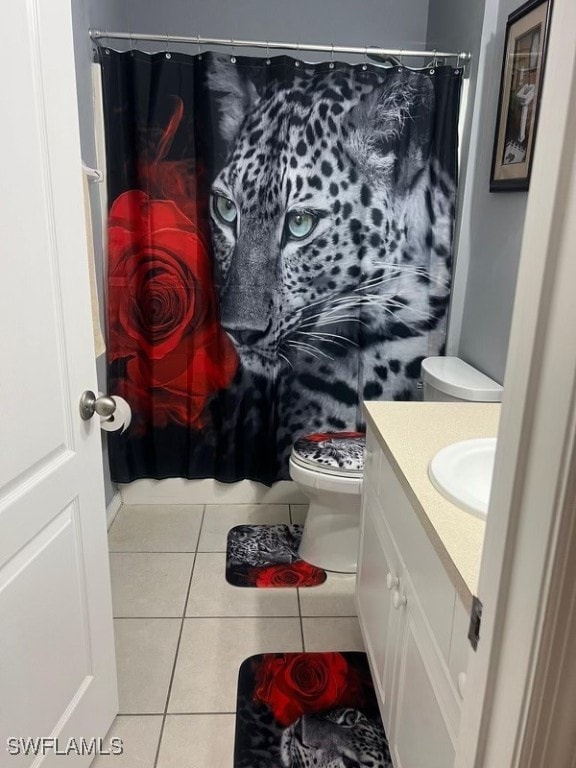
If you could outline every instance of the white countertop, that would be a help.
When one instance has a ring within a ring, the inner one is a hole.
[[[433,486],[428,475],[428,463],[440,449],[452,443],[477,437],[496,437],[498,429],[501,404],[484,403],[420,402],[366,402],[364,406],[367,419],[404,489],[429,538],[447,571],[466,608],[470,608],[472,596],[476,595],[485,527],[485,522],[448,501]]]

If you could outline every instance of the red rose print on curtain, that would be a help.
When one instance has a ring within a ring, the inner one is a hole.
[[[265,654],[255,674],[256,683],[254,698],[269,708],[278,722],[283,726],[289,726],[302,716],[342,708],[361,708],[364,704],[363,685],[356,670],[350,667],[344,655],[337,653],[297,653],[293,654]]]
[[[216,297],[212,282],[211,262],[204,237],[192,217],[198,205],[190,196],[195,191],[185,163],[161,163],[182,116],[181,103],[178,99],[177,108],[161,141],[158,155],[141,176],[147,189],[158,194],[174,193],[176,200],[152,198],[147,192],[132,189],[120,195],[111,206],[109,221],[108,305],[110,362],[123,360],[115,388],[130,404],[134,413],[136,430],[173,424],[202,428],[206,404],[213,393],[230,385],[239,361],[232,344],[218,323]]]

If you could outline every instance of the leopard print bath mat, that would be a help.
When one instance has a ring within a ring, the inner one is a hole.
[[[392,768],[388,744],[379,712],[366,654],[353,652],[331,653],[284,653],[255,655],[244,661],[239,672],[234,759],[233,768],[302,768],[309,766],[337,768]]]
[[[327,575],[324,570],[308,564],[299,558],[298,552],[303,530],[303,525],[274,524],[276,525],[239,525],[229,530],[227,542],[226,577],[227,581],[234,586],[266,588],[277,587],[306,587],[317,586],[325,582]]]

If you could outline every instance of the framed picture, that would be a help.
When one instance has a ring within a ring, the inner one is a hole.
[[[543,77],[552,0],[530,0],[509,16],[507,23],[505,49],[502,71],[490,184],[490,191],[528,190]]]

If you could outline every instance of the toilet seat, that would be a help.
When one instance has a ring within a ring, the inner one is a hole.
[[[342,432],[338,433],[314,433],[303,437],[297,440],[292,449],[291,462],[304,469],[326,475],[351,479],[361,479],[363,475],[365,446],[365,434],[356,432]]]

